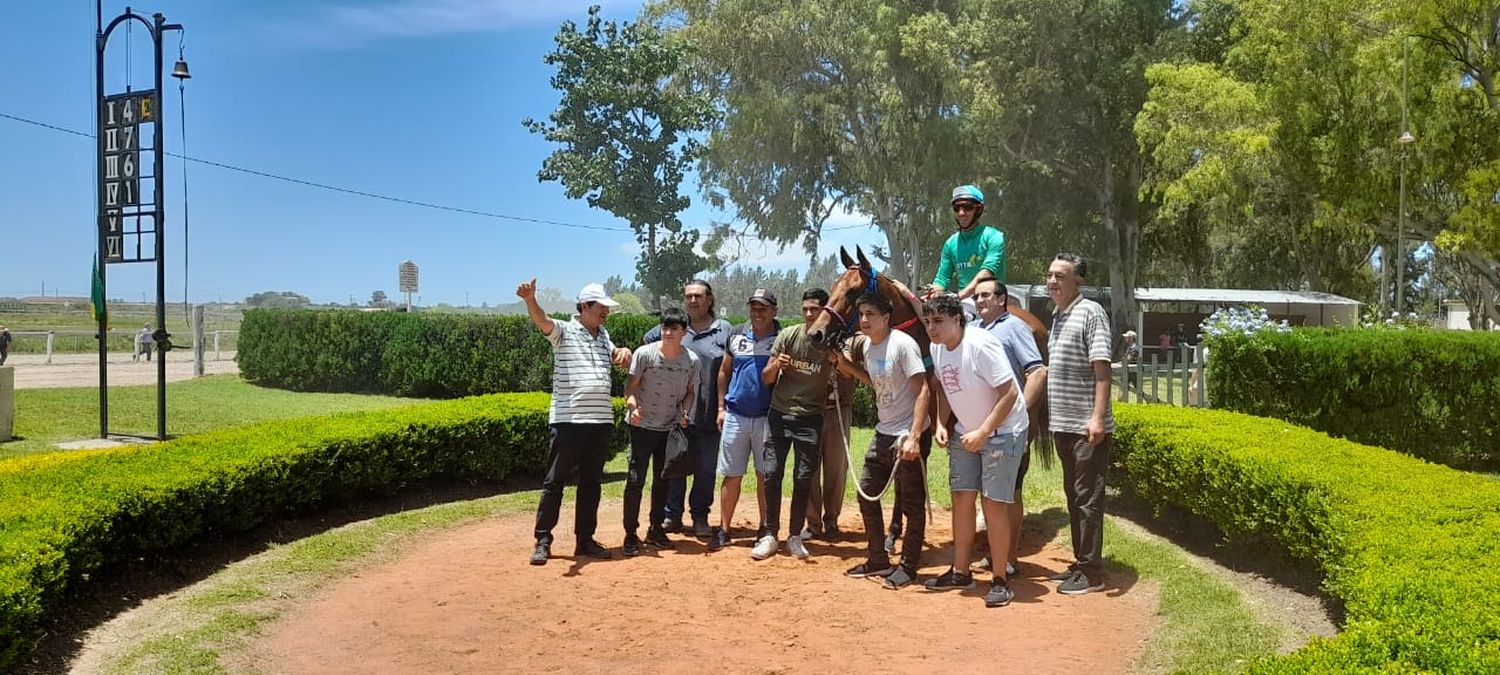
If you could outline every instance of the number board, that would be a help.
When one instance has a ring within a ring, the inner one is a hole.
[[[100,114],[100,143],[102,170],[99,201],[101,206],[100,222],[105,248],[106,263],[153,261],[155,253],[154,237],[158,236],[156,196],[153,189],[146,207],[142,206],[141,178],[155,178],[160,167],[151,166],[149,173],[142,173],[141,159],[143,146],[154,165],[158,107],[154,92],[132,92],[104,97]],[[148,136],[146,145],[142,138],[143,123]]]

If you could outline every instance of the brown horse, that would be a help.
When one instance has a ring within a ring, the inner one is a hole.
[[[830,297],[822,314],[808,326],[808,336],[815,344],[830,346],[838,344],[857,330],[858,316],[856,305],[859,296],[868,292],[880,293],[892,303],[891,328],[904,331],[914,338],[925,356],[929,355],[930,341],[920,317],[912,305],[920,303],[909,289],[895,280],[876,272],[860,248],[856,247],[856,258],[851,258],[845,249],[841,247],[841,260],[846,268],[829,291]],[[1042,322],[1026,310],[1008,302],[1010,315],[1025,322],[1030,329],[1039,352],[1045,361],[1047,357],[1048,330]],[[1047,409],[1044,396],[1038,409],[1029,411],[1029,441],[1046,437]],[[937,407],[933,405],[928,408],[935,413]]]

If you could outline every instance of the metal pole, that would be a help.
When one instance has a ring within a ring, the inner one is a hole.
[[[108,392],[107,297],[105,282],[107,277],[106,245],[105,241],[106,219],[102,211],[102,196],[104,192],[104,162],[105,142],[103,109],[96,109],[104,104],[104,55],[106,38],[103,32],[102,17],[100,12],[96,25],[95,61],[96,73],[96,95],[94,99],[96,123],[96,213],[96,260],[100,297],[106,305],[96,318],[97,325],[99,381],[99,437],[103,439],[108,437]]]
[[[166,304],[165,289],[166,271],[164,259],[164,225],[165,221],[163,193],[164,189],[164,139],[161,110],[163,101],[162,50],[162,35],[165,18],[158,12],[153,18],[154,68],[156,107],[153,123],[155,131],[155,139],[153,145],[154,163],[153,174],[155,207],[155,258],[157,275],[156,314],[157,332],[163,338],[156,341],[157,355],[157,438],[166,440],[166,350],[160,348],[168,336],[166,332]]]
[[[1393,308],[1396,313],[1402,314],[1404,309],[1404,271],[1405,255],[1404,238],[1406,227],[1406,191],[1405,186],[1407,158],[1407,144],[1406,135],[1409,131],[1408,114],[1409,37],[1403,37],[1402,120],[1402,135],[1400,140],[1401,148],[1398,209],[1397,254],[1395,264],[1395,291],[1393,299]]]

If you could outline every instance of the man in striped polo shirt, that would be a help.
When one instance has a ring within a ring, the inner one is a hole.
[[[525,302],[530,320],[546,336],[554,351],[552,394],[549,415],[549,451],[535,527],[536,546],[529,562],[534,565],[544,565],[551,554],[552,530],[558,521],[565,483],[576,474],[578,487],[575,519],[576,557],[611,558],[609,550],[594,540],[604,465],[608,456],[609,441],[615,422],[610,390],[611,365],[629,366],[631,350],[615,347],[603,325],[613,307],[618,305],[597,282],[585,286],[577,297],[577,315],[566,323],[550,319],[536,300],[537,279],[519,285],[515,293]]]
[[[1046,382],[1050,412],[1050,426],[1062,467],[1075,561],[1066,572],[1052,576],[1062,594],[1079,595],[1102,589],[1102,542],[1105,489],[1114,424],[1111,407],[1111,373],[1112,333],[1108,316],[1099,304],[1081,296],[1082,284],[1087,272],[1085,260],[1075,254],[1059,253],[1051,263],[1046,278],[1046,289],[1056,308],[1049,338],[1050,365]]]

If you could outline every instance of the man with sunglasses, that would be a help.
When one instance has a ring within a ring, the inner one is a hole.
[[[991,279],[1004,283],[1006,275],[1005,235],[998,229],[982,225],[980,221],[985,208],[985,195],[976,185],[963,185],[953,189],[951,202],[958,231],[949,237],[943,246],[939,264],[929,297],[944,292],[955,292],[961,300],[970,301],[979,283]]]

